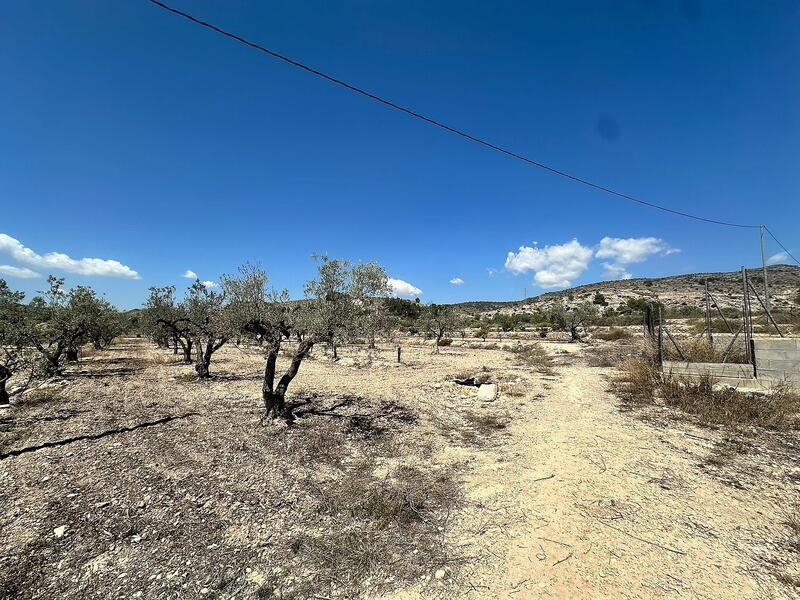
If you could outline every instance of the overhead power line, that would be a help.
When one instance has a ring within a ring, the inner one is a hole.
[[[537,161],[439,121],[358,87],[258,44],[170,6],[158,0],[148,0],[152,4],[220,34],[339,86],[415,118],[483,146],[572,181],[638,204],[686,218],[717,225],[740,228],[757,229],[761,225],[737,223],[704,217],[675,209],[639,198]],[[800,262],[773,233],[765,224],[764,228],[778,245],[800,266]]]
[[[778,245],[783,249],[783,251],[799,265],[800,265],[800,261],[784,246],[770,230],[765,224],[764,228]]]
[[[559,176],[626,200],[669,213],[707,223],[738,228],[759,228],[759,225],[736,223],[704,217],[685,212],[639,198],[537,161],[439,121],[358,87],[241,37],[172,7],[157,0],[147,0],[153,4],[197,24],[312,74],[384,105],[476,143]]]

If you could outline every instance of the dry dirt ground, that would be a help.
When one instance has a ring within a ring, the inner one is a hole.
[[[292,597],[657,598],[797,598],[800,586],[797,507],[800,502],[800,443],[796,435],[701,429],[665,410],[629,410],[609,391],[613,368],[588,366],[583,345],[543,343],[555,366],[534,368],[508,350],[453,346],[432,357],[429,347],[405,345],[402,364],[396,364],[394,350],[341,349],[337,363],[320,350],[305,364],[289,393],[303,402],[296,425],[288,428],[261,423],[259,403],[261,360],[257,349],[226,347],[214,357],[211,381],[193,381],[192,368],[142,339],[127,339],[82,360],[62,380],[21,398],[0,420],[0,596],[12,598],[210,598]],[[493,402],[478,401],[475,388],[454,385],[451,376],[484,373],[500,382],[500,396]]]

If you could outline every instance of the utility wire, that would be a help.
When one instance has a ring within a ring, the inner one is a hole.
[[[778,245],[783,249],[786,254],[790,257],[800,266],[800,262],[777,238],[765,224],[764,228]]]
[[[677,210],[636,197],[547,165],[497,145],[398,104],[278,53],[165,4],[157,0],[147,0],[153,4],[188,20],[285,62],[293,66],[389,107],[471,141],[554,174],[595,189],[641,205],[699,221],[718,225],[741,228],[759,228],[761,225],[742,224],[708,218]]]
[[[195,17],[157,0],[147,0],[155,5],[190,21],[289,64],[344,88],[466,139],[551,173],[632,202],[669,213],[703,222],[725,226],[750,229],[759,228],[760,225],[736,223],[708,218],[681,211],[635,197],[532,159],[436,120],[318,70]],[[764,228],[778,245],[800,266],[800,262],[765,224]]]

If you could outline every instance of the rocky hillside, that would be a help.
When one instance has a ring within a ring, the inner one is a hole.
[[[707,280],[710,290],[721,306],[742,307],[742,284],[741,271],[728,272],[698,273],[651,279],[641,278],[593,283],[555,292],[549,292],[523,301],[501,302],[466,302],[458,306],[470,313],[527,312],[546,309],[559,302],[570,304],[593,300],[597,292],[603,295],[608,306],[615,307],[623,305],[631,298],[649,298],[658,300],[669,308],[678,308],[682,306],[693,306],[702,307],[704,303],[704,285]],[[800,306],[800,266],[774,265],[768,267],[768,279],[772,307],[779,309]],[[749,269],[748,276],[759,292],[763,291],[763,277],[761,269]]]

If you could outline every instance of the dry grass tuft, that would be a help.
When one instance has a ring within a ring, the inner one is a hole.
[[[454,412],[436,419],[437,425],[441,430],[452,442],[470,446],[483,447],[496,444],[495,435],[506,430],[511,420],[510,414],[505,413],[499,413],[488,411],[471,411],[459,412]]]
[[[720,347],[711,345],[706,337],[684,337],[675,339],[682,351],[684,358],[682,359],[675,348],[669,340],[664,340],[664,359],[677,361],[682,360],[689,362],[708,362],[713,363],[722,362],[727,343]],[[743,345],[739,344],[731,350],[726,360],[729,363],[743,364],[747,362]]]
[[[477,432],[485,436],[497,431],[506,429],[511,420],[509,414],[501,414],[486,412],[469,411],[463,414],[466,420]]]
[[[634,335],[628,330],[617,327],[612,327],[604,330],[596,330],[592,333],[593,337],[606,341],[630,340]]]
[[[511,350],[514,354],[516,358],[526,365],[533,367],[537,371],[542,374],[552,374],[553,364],[552,358],[546,350],[538,343],[524,346],[519,345]]]
[[[800,425],[800,395],[786,386],[778,386],[769,394],[744,393],[726,386],[717,386],[711,377],[700,378],[696,380],[662,376],[655,361],[645,358],[631,360],[623,365],[623,373],[616,383],[616,392],[625,400],[634,404],[662,404],[676,409],[695,418],[701,425],[754,426],[779,430],[797,429]]]
[[[800,555],[800,504],[794,504],[785,510],[783,524],[787,527],[788,533],[786,539],[786,543],[790,550],[795,553]]]
[[[630,346],[610,346],[606,347],[595,347],[589,348],[585,351],[585,355],[588,365],[592,367],[618,367],[623,363],[631,358],[633,353]]]

